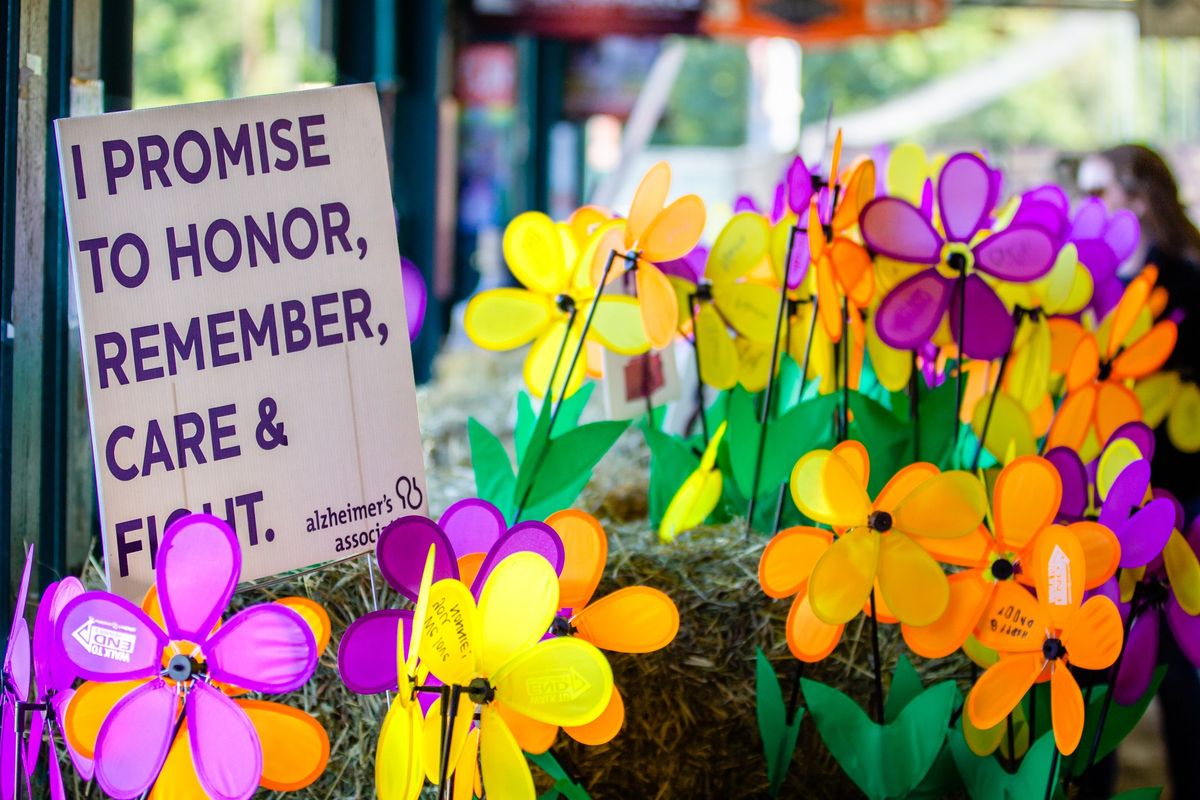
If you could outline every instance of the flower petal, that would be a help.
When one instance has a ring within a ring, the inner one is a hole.
[[[790,652],[799,660],[808,663],[814,663],[825,659],[836,647],[844,630],[844,624],[831,625],[820,620],[813,611],[806,591],[796,596],[790,609],[786,624],[786,636]]]
[[[965,288],[961,290],[957,286],[950,292],[949,317],[950,331],[955,340],[960,343],[966,356],[981,360],[992,360],[1002,357],[1012,346],[1015,330],[1015,324],[1008,309],[992,288],[977,275],[971,274],[965,277]],[[962,295],[964,291],[967,313],[962,315]]]
[[[1025,652],[1040,651],[1049,622],[1048,616],[1036,597],[1014,580],[997,581],[973,633],[984,647],[1003,652]]]
[[[794,467],[790,481],[792,496],[800,510],[807,516],[815,521],[839,527],[847,527],[864,524],[871,511],[870,500],[853,467],[840,456],[828,450],[815,450],[803,456]]]
[[[159,773],[173,739],[179,710],[179,700],[175,689],[159,678],[137,688],[118,701],[100,728],[95,749],[95,778],[103,790],[118,800],[125,800],[139,796],[150,786]]]
[[[937,181],[937,196],[939,212],[947,238],[953,241],[969,241],[984,225],[996,201],[996,194],[991,171],[983,160],[973,153],[962,152],[951,156],[943,166]]]
[[[1077,747],[1083,731],[1085,716],[1085,706],[1079,686],[1067,665],[1060,662],[1053,670],[1051,680],[1051,705],[1053,732],[1058,749],[1064,756],[1072,754]]]
[[[1129,631],[1128,646],[1121,660],[1121,664],[1114,683],[1114,700],[1123,705],[1133,705],[1144,695],[1150,684],[1157,661],[1159,650],[1159,630],[1161,622],[1161,613],[1156,609],[1147,609],[1133,620]]]
[[[459,558],[472,553],[486,553],[507,529],[507,524],[503,515],[495,505],[483,499],[471,497],[462,499],[454,503],[443,512],[437,523],[449,544],[454,555]]]
[[[239,699],[235,702],[246,714],[257,733],[262,753],[262,767],[261,786],[272,791],[295,791],[310,786],[323,772],[330,756],[330,742],[325,728],[309,714],[282,704],[268,701]]]
[[[1018,283],[1026,283],[1044,276],[1054,266],[1057,250],[1055,240],[1051,234],[1039,227],[1020,227],[1014,226],[989,236],[974,248],[975,262],[978,269],[1002,280]]]
[[[533,800],[535,796],[534,784],[523,753],[515,738],[497,711],[490,706],[484,706],[480,726],[479,756],[483,787],[488,796],[514,800]]]
[[[204,650],[212,677],[249,690],[272,694],[293,691],[305,683],[316,669],[317,649],[312,630],[298,613],[279,604],[268,603],[245,609],[230,619],[205,645]]]
[[[896,260],[913,263],[936,264],[940,258],[943,241],[928,219],[916,208],[908,202],[892,197],[882,197],[871,201],[863,210],[860,220],[860,229],[867,246],[874,252]]]
[[[217,623],[228,604],[240,575],[241,553],[236,535],[227,523],[213,516],[202,514],[190,514],[173,523],[166,531],[156,557],[156,585],[167,633],[173,639],[202,642]]]
[[[509,269],[521,284],[534,292],[544,295],[554,295],[564,290],[568,283],[568,274],[562,239],[559,229],[551,218],[541,212],[525,212],[512,219],[504,231],[502,246],[504,257]]]
[[[998,662],[983,673],[967,697],[965,709],[972,724],[981,729],[988,729],[1000,723],[1017,705],[1032,686],[1042,669],[1043,659],[1040,651],[1002,656]]]
[[[126,680],[157,675],[161,668],[161,656],[168,643],[167,635],[139,608],[123,598],[103,592],[95,591],[82,594],[69,602],[59,617],[56,626],[55,640],[61,644],[63,657],[71,663],[79,676],[89,680],[111,681]]]
[[[1086,568],[1084,552],[1076,536],[1067,529],[1060,526],[1054,526],[1045,530],[1036,540],[1030,565],[1040,602],[1046,606],[1050,615],[1050,625],[1055,628],[1062,628],[1080,606],[1086,583]]]
[[[796,526],[780,532],[768,542],[761,557],[758,572],[760,585],[767,596],[778,599],[794,595],[806,587],[814,565],[833,542],[832,532],[808,526]]]
[[[899,622],[917,626],[932,624],[945,612],[949,597],[949,587],[945,575],[934,559],[907,536],[897,531],[881,536],[878,571],[878,581],[884,600]]]
[[[933,476],[914,489],[892,511],[895,528],[903,532],[931,538],[953,538],[966,535],[975,530],[983,520],[986,508],[986,496],[978,478],[964,471],[950,471]]]
[[[808,589],[808,597],[816,617],[829,625],[843,624],[853,618],[867,601],[873,586],[879,562],[880,536],[875,531],[858,527],[841,537],[819,558],[814,566]]]
[[[604,650],[627,653],[650,653],[665,647],[674,639],[679,627],[679,614],[676,606],[669,596],[659,590],[645,586],[629,586],[617,590],[594,602],[575,615],[571,621],[580,638]]]
[[[657,215],[639,238],[639,244],[644,258],[653,262],[682,258],[695,247],[703,233],[706,218],[705,205],[698,195],[690,194],[678,198]]]
[[[416,515],[410,515],[401,518],[386,526],[380,534],[377,544],[376,555],[380,572],[391,587],[412,602],[416,602],[427,554],[431,546],[435,546],[434,580],[458,577],[456,558],[457,554],[438,525],[428,518]]]
[[[383,610],[367,613],[353,621],[341,637],[338,650],[338,669],[343,682],[353,691],[360,694],[368,694],[398,689],[397,660],[389,655],[397,652],[397,638],[402,635],[405,645],[409,641],[412,623],[412,611],[407,610]]]
[[[915,350],[929,341],[939,326],[950,304],[953,283],[932,269],[926,269],[904,280],[883,298],[875,317],[876,330],[883,342],[891,347],[902,350]]]
[[[508,350],[527,344],[540,334],[550,325],[555,313],[553,298],[522,289],[505,287],[483,291],[470,299],[464,315],[464,328],[471,340],[481,348],[498,351]]]
[[[195,682],[187,696],[186,707],[187,724],[197,775],[204,788],[214,800],[241,800],[251,797],[257,789],[263,768],[262,751],[257,734],[247,715],[231,700],[207,683]]]
[[[511,659],[537,642],[548,629],[558,607],[558,582],[555,570],[544,557],[532,552],[515,552],[500,561],[482,587],[479,603],[479,630],[483,639],[479,659],[479,671],[486,676],[492,676]]]
[[[564,562],[559,578],[561,607],[569,609],[580,609],[587,605],[593,595],[605,568],[608,550],[607,535],[597,519],[584,511],[569,509],[556,512],[546,519],[546,524],[555,530],[562,542],[564,554]]]
[[[564,731],[574,740],[589,746],[596,746],[610,742],[620,731],[625,719],[626,714],[623,699],[618,689],[614,685],[608,704],[602,713],[593,722],[580,726],[570,726],[564,727]]]
[[[645,352],[650,347],[642,323],[642,305],[637,298],[626,295],[603,294],[597,303],[589,338],[593,338],[609,351],[623,355],[638,355]],[[669,314],[673,318],[677,317],[677,305],[673,290],[669,297],[672,310]],[[676,325],[671,324],[672,335]]]
[[[498,540],[487,553],[471,585],[472,594],[479,599],[483,586],[491,574],[502,561],[513,553],[524,552],[536,553],[549,563],[556,575],[561,572],[564,562],[563,543],[554,529],[541,521],[524,521],[515,525]]]
[[[977,623],[992,593],[993,586],[984,579],[980,570],[972,569],[953,574],[948,577],[949,600],[942,615],[931,624],[924,626],[902,624],[901,629],[905,642],[916,653],[925,658],[942,658],[949,655],[961,647]]]
[[[552,724],[575,726],[586,724],[596,719],[607,706],[612,687],[612,674],[606,657],[595,647],[580,639],[565,637],[545,640],[524,649],[490,677],[497,696],[506,707],[537,720]]]
[[[1020,551],[1044,528],[1051,524],[1059,510],[1063,492],[1062,481],[1054,465],[1047,459],[1032,455],[1018,458],[1009,464],[1001,471],[993,491],[993,508],[997,541],[1006,549]]]

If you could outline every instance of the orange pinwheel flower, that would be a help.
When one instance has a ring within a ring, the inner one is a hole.
[[[655,264],[682,258],[693,250],[703,232],[706,216],[703,201],[695,194],[685,195],[665,206],[672,176],[667,162],[658,162],[648,171],[636,190],[627,219],[612,221],[601,226],[604,238],[596,249],[592,266],[593,284],[600,287],[606,261],[612,252],[635,256],[633,262],[625,260],[625,271],[634,271],[645,333],[653,349],[662,349],[673,339],[678,323],[678,305],[672,284]],[[620,276],[621,271],[609,271],[608,283]]]
[[[931,465],[920,463],[908,466],[892,477],[872,503],[867,491],[870,456],[860,442],[847,441],[830,450],[815,450],[798,460],[791,477],[791,493],[801,512],[816,522],[830,525],[839,536],[830,544],[830,533],[813,528],[801,529],[799,535],[820,540],[804,545],[813,551],[811,576],[790,574],[775,560],[797,545],[784,539],[765,550],[759,573],[770,595],[792,586],[796,592],[807,585],[807,599],[816,618],[833,627],[847,622],[863,608],[877,582],[888,614],[912,625],[928,625],[942,616],[949,598],[948,580],[937,563],[913,537],[952,538],[969,534],[983,519],[987,499],[978,480],[967,472],[938,472]],[[819,553],[822,542],[829,545]]]
[[[1142,419],[1142,406],[1134,392],[1126,386],[1126,381],[1144,378],[1159,369],[1170,355],[1177,341],[1177,324],[1171,320],[1163,320],[1146,329],[1147,310],[1157,276],[1157,268],[1149,265],[1128,285],[1122,298],[1095,334],[1076,328],[1058,327],[1060,335],[1074,329],[1076,341],[1072,347],[1066,335],[1054,344],[1060,353],[1069,348],[1072,354],[1065,372],[1067,394],[1049,431],[1047,448],[1065,446],[1083,454],[1101,446],[1121,425]]]
[[[574,509],[555,512],[545,520],[560,536],[564,549],[564,565],[559,579],[561,612],[552,623],[550,632],[557,636],[570,636],[587,642],[602,650],[625,653],[649,653],[662,649],[673,641],[679,627],[679,615],[675,603],[665,593],[647,586],[624,587],[596,600],[592,599],[607,562],[607,535],[598,520],[588,513]],[[585,745],[600,745],[611,741],[619,732],[625,719],[625,706],[620,692],[614,684],[608,704],[599,717],[587,724],[562,728],[571,738]],[[531,719],[503,706],[500,711],[524,750],[535,753],[546,752],[556,737],[559,727]]]
[[[949,576],[950,600],[945,613],[931,625],[920,627],[902,624],[904,640],[915,653],[927,658],[943,658],[958,649],[972,633],[985,647],[996,650],[1010,650],[1012,630],[1003,624],[1005,609],[1020,606],[1029,594],[1020,584],[1033,585],[1035,572],[1026,569],[1041,533],[1049,529],[1058,513],[1063,491],[1060,475],[1051,462],[1038,456],[1023,456],[1012,461],[999,473],[993,492],[992,531],[982,526],[966,536],[955,539],[920,539],[920,544],[941,562],[969,567]],[[1100,586],[1115,572],[1121,554],[1115,535],[1097,522],[1085,521],[1072,524],[1067,530],[1080,542],[1088,569],[1083,586],[1088,590]]]
[[[970,722],[979,729],[989,729],[1001,723],[1036,682],[1050,680],[1052,726],[1058,750],[1067,756],[1076,750],[1083,730],[1085,715],[1084,699],[1069,666],[1093,670],[1107,669],[1117,658],[1123,643],[1122,621],[1115,603],[1101,594],[1082,602],[1086,572],[1085,553],[1075,536],[1064,528],[1055,525],[1039,536],[1032,559],[1038,597],[1025,593],[1011,595],[1012,605],[1004,608],[1001,623],[1007,630],[1008,644],[999,661],[984,672],[970,692],[965,707]]]
[[[875,196],[875,168],[872,161],[864,159],[856,163],[846,175],[837,180],[830,196],[824,189],[811,200],[807,234],[812,267],[815,271],[818,306],[822,324],[831,341],[838,342],[842,335],[843,297],[847,297],[858,308],[867,307],[874,293],[874,272],[870,256],[861,243],[850,235],[857,229],[861,208]],[[830,175],[837,177],[842,139],[840,130],[835,141]]]

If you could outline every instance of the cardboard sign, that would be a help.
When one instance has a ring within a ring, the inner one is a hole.
[[[605,349],[603,357],[605,411],[610,419],[633,419],[647,412],[647,395],[651,406],[659,407],[680,398],[680,384],[673,347],[669,346],[661,351],[652,350],[638,356],[621,356]]]
[[[108,578],[111,590],[135,599],[153,582],[152,562],[165,527],[187,512],[208,512],[231,522],[243,547],[242,579],[254,579],[321,563],[371,549],[381,527],[403,514],[424,512],[426,492],[400,266],[379,107],[373,86],[364,85],[56,121],[56,130],[82,342]]]

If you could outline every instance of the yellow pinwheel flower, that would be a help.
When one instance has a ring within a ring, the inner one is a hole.
[[[465,312],[464,327],[471,340],[484,349],[502,351],[533,343],[524,364],[524,377],[530,393],[542,397],[553,380],[552,390],[557,397],[572,394],[582,386],[586,372],[586,360],[580,357],[572,367],[569,360],[579,344],[589,306],[595,293],[587,266],[604,230],[587,233],[578,225],[556,223],[543,213],[529,211],[514,218],[504,232],[503,249],[507,264],[523,288],[505,287],[484,291],[472,298]],[[638,299],[608,292],[599,299],[594,318],[587,332],[587,339],[621,355],[637,355],[647,351],[649,344],[641,325]]]
[[[877,581],[883,603],[898,620],[909,625],[927,625],[940,618],[949,601],[949,582],[936,561],[912,536],[941,540],[963,536],[978,528],[985,514],[986,498],[979,480],[965,471],[938,472],[923,461],[909,465],[893,476],[872,502],[867,492],[870,463],[866,448],[858,441],[847,441],[830,450],[811,451],[797,462],[791,477],[791,494],[801,512],[816,522],[830,525],[839,536],[814,564],[808,586],[808,597],[815,617],[832,626],[850,621],[866,604]]]
[[[673,541],[678,533],[699,525],[715,508],[721,496],[723,483],[721,472],[716,466],[717,451],[725,432],[727,423],[723,422],[718,428],[705,450],[698,467],[682,484],[669,504],[660,524],[659,533],[660,541],[664,543]]]

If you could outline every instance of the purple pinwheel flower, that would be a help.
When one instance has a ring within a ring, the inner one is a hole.
[[[1117,276],[1117,270],[1136,250],[1140,237],[1140,225],[1135,215],[1127,209],[1121,209],[1110,215],[1103,201],[1098,198],[1089,198],[1079,205],[1071,224],[1069,239],[1077,248],[1080,262],[1091,272],[1094,286],[1091,306],[1098,319],[1102,319],[1119,301],[1125,285]]]
[[[1050,271],[1057,253],[1055,238],[1038,224],[1012,224],[1003,230],[981,237],[999,197],[1000,176],[974,154],[958,153],[946,162],[937,181],[936,196],[943,235],[920,209],[896,197],[875,198],[864,209],[859,223],[865,242],[873,252],[891,259],[930,266],[897,285],[882,301],[875,317],[880,338],[895,349],[914,350],[932,337],[949,310],[950,331],[968,357],[987,360],[999,358],[1010,348],[1016,328],[1011,314],[992,287],[977,272],[1010,282],[1031,282]],[[963,301],[970,314],[964,314]]]
[[[33,558],[33,546],[29,545],[24,568],[16,599],[3,662],[2,684],[0,684],[0,787],[0,799],[9,800],[16,795],[19,770],[17,761],[18,751],[18,734],[17,727],[18,705],[28,700],[31,669],[30,637],[25,615],[25,610]]]
[[[1158,657],[1160,629],[1164,618],[1182,652],[1195,667],[1200,668],[1200,617],[1184,608],[1180,600],[1182,593],[1177,590],[1176,581],[1194,580],[1193,570],[1176,569],[1161,555],[1148,565],[1144,576],[1134,586],[1130,603],[1117,603],[1129,627],[1124,654],[1114,684],[1114,700],[1123,705],[1134,705],[1145,693],[1151,681]],[[1200,555],[1197,541],[1186,539],[1178,533],[1174,533],[1178,559],[1196,561]],[[1118,593],[1116,580],[1112,579],[1103,587],[1111,598]],[[1188,593],[1194,598],[1200,587],[1188,586]],[[1182,515],[1176,521],[1182,526]]]
[[[423,325],[428,300],[426,283],[420,270],[413,261],[401,256],[401,272],[404,295],[407,324],[410,342],[416,339]]]
[[[1023,193],[1010,225],[1020,227],[1035,226],[1041,228],[1051,235],[1058,246],[1065,243],[1069,232],[1070,220],[1070,205],[1066,194],[1062,188],[1053,184],[1046,184]]]
[[[409,601],[416,603],[427,553],[432,544],[435,548],[433,580],[460,579],[469,584],[477,601],[484,582],[499,562],[516,551],[532,551],[544,557],[560,574],[565,560],[562,542],[555,530],[541,521],[525,521],[508,528],[502,513],[494,505],[478,498],[468,498],[451,505],[436,523],[426,517],[411,515],[396,520],[381,532],[375,549],[380,571],[388,584]],[[397,638],[402,635],[406,651],[411,633],[412,611],[387,609],[367,613],[353,622],[343,635],[338,648],[338,670],[346,686],[356,693],[367,694],[398,689]]]
[[[1067,447],[1055,447],[1044,455],[1056,468],[1062,480],[1063,494],[1056,522],[1063,523],[1076,522],[1087,518],[1098,519],[1103,498],[1099,496],[1096,485],[1096,472],[1098,459],[1085,465],[1075,450]],[[1119,439],[1127,439],[1133,443],[1145,461],[1152,462],[1155,450],[1155,439],[1153,431],[1142,422],[1130,422],[1116,429],[1105,444],[1102,452]]]
[[[86,592],[68,602],[56,622],[57,659],[83,679],[105,682],[146,680],[117,702],[100,727],[95,749],[95,777],[106,793],[119,800],[138,797],[151,789],[184,722],[194,767],[202,788],[216,800],[249,799],[259,784],[264,764],[257,732],[246,712],[222,692],[217,683],[269,694],[291,692],[306,683],[317,665],[317,646],[312,629],[297,612],[273,602],[246,608],[218,627],[240,576],[242,553],[232,528],[213,516],[196,514],[184,517],[167,528],[156,555],[156,587],[166,630],[140,608],[122,597],[104,592]]]
[[[76,752],[62,732],[61,722],[75,693],[72,685],[76,676],[68,661],[55,657],[54,631],[57,620],[68,603],[85,592],[84,586],[77,578],[69,577],[61,581],[53,583],[43,592],[34,626],[32,655],[36,690],[33,702],[35,708],[29,717],[29,736],[25,757],[25,772],[31,779],[37,770],[44,733],[48,733],[49,759],[49,789],[52,800],[58,800],[65,797],[64,783],[58,758],[58,737],[69,755],[76,770],[84,780],[90,780],[93,773],[93,762]]]

